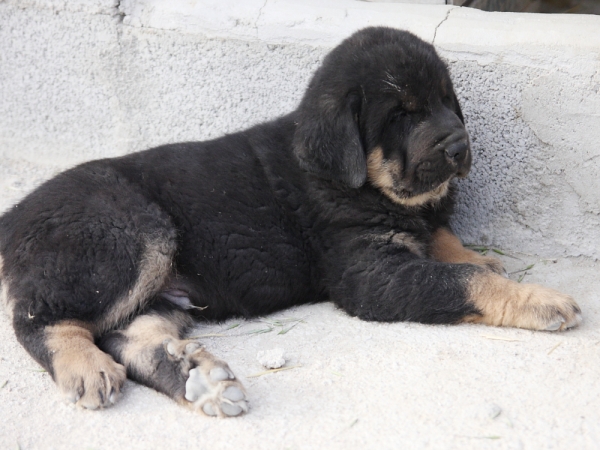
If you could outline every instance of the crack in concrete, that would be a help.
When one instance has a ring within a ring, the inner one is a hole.
[[[450,15],[450,13],[456,8],[450,8],[447,12],[445,17],[436,27],[434,32],[434,36],[432,41],[432,45],[435,45],[435,42],[437,35],[438,30],[445,21],[447,21]]]
[[[122,24],[125,17],[125,13],[122,11],[120,11],[120,8],[121,0],[117,0],[114,5],[113,8],[114,13],[111,15],[117,19],[118,24]]]
[[[258,15],[255,21],[254,26],[254,27],[256,31],[256,35],[257,39],[259,38],[258,33],[258,21],[260,20],[263,10],[266,6],[268,2],[268,0],[265,0],[264,3],[259,10]]]

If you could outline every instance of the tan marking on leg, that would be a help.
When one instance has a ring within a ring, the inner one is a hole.
[[[121,357],[126,366],[132,366],[142,374],[149,377],[156,366],[154,359],[154,352],[156,348],[162,346],[167,340],[179,340],[181,330],[182,330],[193,323],[192,319],[184,313],[177,315],[174,314],[167,317],[152,314],[139,316],[121,333],[128,339],[127,344],[123,347]]]
[[[367,169],[368,177],[371,183],[382,191],[388,198],[394,202],[407,207],[414,207],[421,206],[425,204],[435,202],[447,195],[449,188],[449,180],[443,183],[436,188],[428,192],[405,198],[398,196],[394,178],[399,176],[401,170],[400,166],[397,162],[385,159],[381,148],[377,146],[369,155],[367,159]]]
[[[151,314],[137,317],[127,329],[119,332],[127,338],[121,350],[121,361],[135,373],[138,380],[163,392],[184,406],[208,415],[237,416],[248,409],[244,387],[235,377],[228,365],[205,350],[196,340],[179,338],[181,330],[193,322],[185,313],[162,316]]]
[[[491,272],[476,273],[470,281],[468,294],[470,302],[480,311],[481,315],[470,316],[464,319],[465,322],[474,322],[497,326],[506,326],[538,330],[546,330],[550,331],[563,330],[578,325],[581,321],[580,309],[574,300],[569,296],[548,288],[533,284],[520,284]]]
[[[504,268],[501,262],[497,258],[483,256],[472,250],[464,248],[460,240],[447,228],[440,228],[433,233],[429,251],[432,258],[440,262],[455,263],[461,264],[468,263],[478,265],[489,269],[500,274],[504,274]]]
[[[97,325],[101,333],[116,327],[120,323],[133,315],[143,307],[150,298],[158,292],[164,284],[172,269],[172,258],[176,249],[175,243],[167,240],[148,240],[140,264],[140,269],[138,278],[135,284],[123,298],[117,300],[111,310],[99,320]]]
[[[122,385],[126,378],[125,368],[117,363],[108,355],[96,347],[93,336],[93,326],[82,322],[74,321],[65,321],[58,324],[46,327],[46,345],[52,357],[52,364],[54,375],[54,379],[60,389],[69,400],[89,409],[108,406],[116,401]]]

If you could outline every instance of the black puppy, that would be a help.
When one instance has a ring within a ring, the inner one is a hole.
[[[386,28],[367,28],[351,36],[329,54],[313,78],[297,111],[277,120],[212,141],[169,145],[119,158],[94,161],[73,168],[46,182],[0,218],[0,270],[3,294],[20,344],[51,374],[61,390],[81,406],[94,409],[114,403],[126,375],[208,415],[233,416],[248,410],[244,390],[227,365],[207,353],[198,343],[182,338],[195,319],[220,320],[233,316],[252,317],[302,303],[331,300],[352,315],[368,320],[437,323],[471,322],[545,330],[562,330],[580,323],[580,310],[570,297],[536,285],[520,285],[501,276],[501,263],[463,248],[448,226],[453,200],[452,177],[466,175],[472,162],[469,141],[448,71],[431,46],[409,33]]]

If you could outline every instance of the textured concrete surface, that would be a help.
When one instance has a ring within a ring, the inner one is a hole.
[[[535,264],[523,281],[543,283],[574,295],[582,308],[585,322],[577,329],[558,334],[472,325],[430,326],[406,323],[388,324],[367,323],[350,317],[327,303],[290,309],[259,321],[243,322],[236,320],[201,326],[193,333],[216,355],[226,360],[247,388],[251,410],[245,417],[231,419],[212,419],[190,412],[151,390],[128,381],[122,398],[114,407],[101,411],[84,411],[63,402],[48,374],[42,372],[18,344],[5,317],[0,315],[0,434],[0,448],[43,449],[189,449],[421,449],[596,449],[600,440],[600,387],[597,376],[600,363],[600,283],[597,264],[581,258],[561,259],[556,262],[517,255],[521,259],[504,258],[510,272]],[[278,347],[285,349],[288,370],[251,378],[265,370],[256,359],[258,352]],[[292,319],[283,328],[272,323],[277,319]],[[278,333],[295,324],[286,334]]]
[[[313,70],[329,49],[359,27],[382,24],[411,30],[436,45],[451,68],[473,142],[475,161],[471,176],[461,183],[461,199],[455,226],[465,241],[538,255],[504,259],[511,272],[535,263],[525,279],[558,288],[575,296],[583,308],[584,324],[574,331],[558,334],[470,326],[436,327],[411,324],[371,324],[352,319],[327,304],[292,309],[269,318],[305,318],[288,332],[250,333],[269,327],[267,323],[233,321],[199,327],[197,334],[226,334],[202,339],[209,349],[229,362],[248,388],[252,413],[242,418],[221,421],[195,416],[148,389],[129,383],[123,399],[113,408],[100,412],[81,411],[62,403],[48,375],[40,371],[15,340],[6,317],[0,317],[0,448],[402,448],[596,448],[600,435],[600,383],[600,281],[596,259],[600,256],[600,147],[600,18],[486,13],[451,7],[334,0],[182,1],[124,0],[6,0],[0,3],[0,211],[6,209],[35,186],[62,169],[87,159],[119,155],[162,143],[214,137],[293,110]],[[261,371],[256,353],[283,346],[294,369],[254,378],[247,377]]]

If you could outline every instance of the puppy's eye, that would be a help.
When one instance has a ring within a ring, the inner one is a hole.
[[[390,116],[389,118],[390,122],[396,122],[401,120],[407,117],[408,113],[405,111],[401,109],[396,109],[398,110],[393,111]]]

